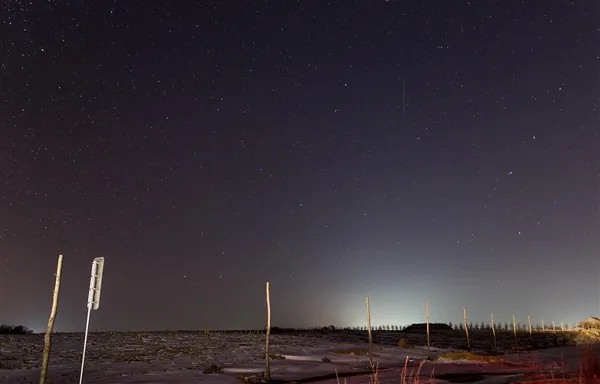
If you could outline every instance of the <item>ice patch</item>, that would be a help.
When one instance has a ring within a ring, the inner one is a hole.
[[[264,372],[264,368],[238,368],[232,367],[234,368],[223,368],[223,373],[243,374],[248,373],[259,373]]]

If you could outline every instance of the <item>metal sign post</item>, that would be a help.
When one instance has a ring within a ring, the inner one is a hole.
[[[82,384],[86,350],[90,319],[91,311],[99,308],[100,295],[101,291],[102,280],[104,265],[104,257],[98,257],[93,260],[92,266],[87,304],[87,317],[84,337],[84,341],[81,366],[79,384]]]

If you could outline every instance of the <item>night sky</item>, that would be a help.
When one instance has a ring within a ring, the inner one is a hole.
[[[106,256],[101,308],[92,314],[92,330],[261,328],[265,325],[264,282],[272,285],[273,324],[279,326],[366,325],[364,297],[371,296],[373,324],[405,324],[424,321],[425,300],[429,300],[432,321],[461,322],[463,304],[474,321],[487,320],[492,310],[499,322],[512,319],[574,322],[599,312],[600,264],[599,174],[600,164],[600,5],[596,0],[466,1],[335,0],[329,1],[4,1],[0,8],[0,323],[24,324],[36,330],[44,329],[49,313],[58,253],[65,254],[57,331],[83,330],[92,258]]]

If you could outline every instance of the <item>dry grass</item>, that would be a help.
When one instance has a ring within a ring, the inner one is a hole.
[[[600,361],[593,346],[589,348],[582,348],[582,356],[580,372],[576,377],[556,377],[551,374],[540,373],[526,377],[525,379],[514,382],[514,384],[582,384],[600,383],[599,375],[597,370],[600,366]],[[418,366],[414,366],[409,369],[408,356],[405,361],[400,380],[402,384],[428,384],[437,382],[433,371],[430,377],[424,379],[420,377],[420,373],[425,360],[421,361]],[[450,352],[444,357],[456,360],[467,360],[480,361],[488,363],[502,364],[505,361],[488,356],[483,356],[472,354],[468,352]],[[379,384],[379,371],[377,366],[372,367],[372,373],[370,379],[370,384]],[[338,377],[338,384],[342,384],[341,383]],[[343,383],[346,384],[346,379]]]
[[[492,356],[475,354],[467,351],[456,351],[452,352],[448,352],[441,354],[437,356],[436,360],[454,360],[452,361],[466,360],[486,363],[493,364],[508,364],[508,362],[502,359]]]
[[[418,366],[412,366],[409,370],[409,360],[408,355],[405,360],[401,375],[401,384],[435,383],[435,379],[432,372],[431,376],[428,380],[424,381],[420,378],[420,374],[425,360],[421,361]],[[379,384],[379,370],[377,365],[371,367],[372,373],[370,379],[370,384]],[[338,379],[338,384],[340,384],[339,381]]]
[[[571,334],[573,335],[571,340],[572,344],[581,345],[600,344],[600,329],[585,329]]]
[[[526,376],[525,378],[514,382],[514,384],[575,384],[600,383],[600,357],[597,352],[597,348],[595,344],[586,344],[580,346],[580,369],[577,375],[568,376],[563,373],[562,377],[558,377],[551,373],[542,373],[541,368],[539,373]],[[409,359],[406,357],[402,371],[401,378],[401,384],[427,384],[436,382],[435,376],[433,370],[430,377],[423,379],[420,375],[425,359],[416,366],[409,367]],[[437,359],[478,361],[479,362],[494,364],[510,364],[506,361],[493,356],[479,355],[466,351],[460,351],[456,352],[449,352],[439,355]],[[379,384],[379,370],[377,365],[371,367],[372,371],[370,379],[370,384]],[[337,384],[341,384],[339,378]]]
[[[435,380],[433,376],[433,371],[431,377],[426,381],[421,380],[420,375],[421,370],[425,360],[421,361],[418,366],[412,366],[409,371],[409,359],[407,355],[404,364],[401,376],[401,384],[435,383]],[[370,384],[380,384],[379,375],[379,369],[378,365],[374,364],[371,368],[372,372],[370,376]],[[336,374],[337,384],[342,384],[342,382],[339,377],[336,369]],[[343,382],[345,384],[348,382],[344,377]]]

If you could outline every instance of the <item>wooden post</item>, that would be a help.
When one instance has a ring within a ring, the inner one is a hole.
[[[44,344],[43,357],[39,384],[45,384],[47,377],[49,358],[51,350],[51,337],[57,312],[61,277],[63,255],[59,255],[58,258],[57,268],[55,276],[55,283],[51,311],[44,339]]]
[[[371,320],[370,303],[368,295],[366,298],[367,324],[368,333],[369,351],[369,359],[370,367],[373,368],[372,347],[372,333]]]
[[[493,336],[494,349],[497,353],[497,342],[495,326],[493,311],[491,314],[491,325]]]
[[[545,326],[544,321],[542,318],[541,321],[542,332],[545,334]]]
[[[429,354],[430,350],[430,335],[429,316],[429,309],[428,302],[427,300],[425,304],[426,318],[426,323],[427,343],[427,351]]]
[[[528,314],[528,324],[530,339],[532,339],[532,329],[531,318]]]
[[[515,341],[515,351],[518,352],[518,343],[517,338],[516,321],[514,314],[512,317],[513,332]]]
[[[466,335],[467,345],[467,350],[470,351],[470,342],[468,326],[467,319],[467,312],[466,307],[463,306],[463,317],[465,331]]]
[[[270,293],[270,286],[269,282],[266,282],[266,294],[267,316],[266,338],[265,347],[265,359],[266,363],[265,368],[265,376],[266,380],[271,380],[270,365],[270,342],[271,320],[271,316]]]

